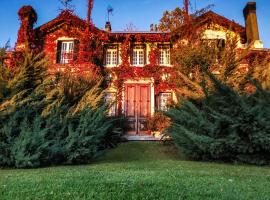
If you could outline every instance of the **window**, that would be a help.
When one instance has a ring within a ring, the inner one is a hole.
[[[58,44],[62,45],[60,47],[60,63],[62,64],[66,64],[71,63],[74,59],[74,41],[62,41]]]
[[[168,46],[161,46],[159,49],[159,64],[162,65],[170,65],[170,47]]]
[[[159,96],[159,103],[158,101],[159,105],[159,109],[163,111],[167,111],[168,110],[168,106],[170,103],[172,99],[172,93],[168,92],[164,93],[160,93]]]
[[[107,48],[106,51],[106,58],[105,62],[106,66],[117,66],[118,64],[118,50],[117,46],[111,46]]]
[[[105,102],[109,104],[108,115],[109,116],[116,116],[116,93],[112,92],[110,92],[106,94],[105,97]]]
[[[141,45],[136,45],[138,46],[134,46],[132,54],[132,65],[137,66],[143,66],[145,63],[145,47]]]
[[[209,46],[210,47],[215,48],[219,48],[217,49],[222,50],[224,49],[226,44],[226,40],[224,39],[203,39],[203,42]]]

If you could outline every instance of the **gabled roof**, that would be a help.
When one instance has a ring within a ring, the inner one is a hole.
[[[73,27],[77,27],[83,30],[88,26],[87,22],[74,14],[70,11],[68,10],[64,10],[54,19],[49,22],[44,24],[39,27],[36,28],[35,31],[39,31],[42,35],[49,33],[55,30],[61,26],[67,24],[65,25],[69,25]],[[103,32],[103,31],[97,28],[92,24],[90,24],[92,30],[95,31],[99,31]]]
[[[197,21],[200,25],[207,24],[217,24],[221,26],[232,30],[233,31],[237,32],[241,34],[245,33],[245,27],[244,27],[237,23],[222,16],[217,14],[216,13],[212,11],[209,11],[196,18],[196,23]]]
[[[88,26],[90,26],[93,32],[99,32],[108,33],[110,37],[118,38],[125,37],[125,35],[131,35],[134,37],[141,36],[147,40],[151,41],[156,39],[161,41],[165,41],[170,39],[170,32],[161,32],[139,31],[131,31],[127,32],[123,31],[109,33],[103,30],[101,30],[96,27],[91,23],[90,25],[84,20],[80,18],[69,10],[64,10],[54,19],[47,23],[46,23],[35,29],[35,31],[42,35],[45,35],[54,31],[58,29],[64,25],[66,25],[79,28],[83,30]],[[236,32],[240,34],[243,40],[246,38],[245,33],[245,27],[244,27],[237,23],[222,16],[217,14],[212,11],[209,11],[195,18],[194,20],[198,27],[208,24],[217,24],[221,26]]]

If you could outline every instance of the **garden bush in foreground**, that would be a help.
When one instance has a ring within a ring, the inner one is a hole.
[[[228,86],[215,79],[211,74],[210,76],[215,88],[214,92],[209,92],[205,89],[205,98],[198,100],[183,100],[166,114],[172,119],[172,125],[168,131],[173,138],[176,145],[181,151],[191,158],[198,160],[209,160],[236,161],[252,164],[263,165],[270,164],[270,92],[258,86],[256,92],[249,94],[239,94]]]
[[[37,55],[32,53],[27,52],[21,56],[23,62],[18,63],[11,76],[2,81],[2,86],[5,90],[0,99],[0,167],[7,167],[28,168],[60,164],[69,164],[88,163],[92,161],[104,150],[114,144],[110,139],[117,137],[119,132],[113,135],[115,119],[107,117],[107,106],[104,102],[102,88],[102,78],[93,70],[81,75],[77,75],[67,72],[56,75],[48,75],[46,70],[47,66],[46,60],[42,54]],[[0,66],[2,70],[7,70],[4,66]]]

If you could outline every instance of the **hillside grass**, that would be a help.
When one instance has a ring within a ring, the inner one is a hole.
[[[0,200],[27,199],[83,199],[104,200],[109,199],[122,200],[136,199],[140,200],[147,199],[166,199],[170,200],[183,199],[209,199],[228,200],[233,199],[242,200],[254,199],[258,200],[263,199],[270,199],[270,167],[258,167],[252,166],[197,162],[185,160],[171,145],[164,145],[158,142],[131,142],[120,144],[117,148],[110,150],[93,164],[81,166],[66,166],[24,170],[0,170]]]

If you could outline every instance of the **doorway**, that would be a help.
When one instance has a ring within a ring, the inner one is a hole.
[[[125,116],[127,117],[128,123],[128,130],[127,134],[134,135],[144,135],[148,133],[147,121],[147,117],[150,116],[151,96],[150,84],[125,84]]]

